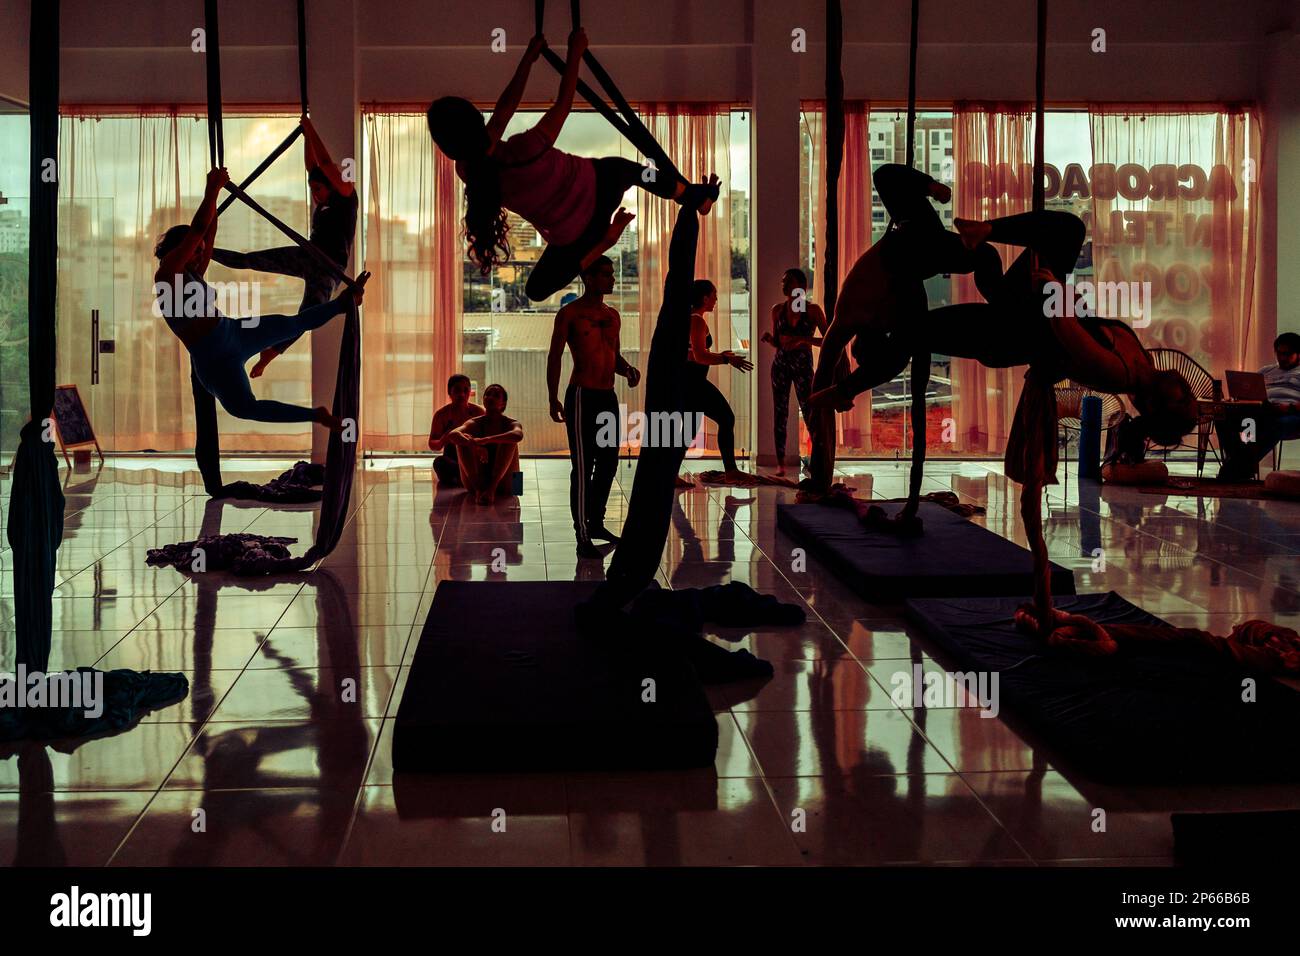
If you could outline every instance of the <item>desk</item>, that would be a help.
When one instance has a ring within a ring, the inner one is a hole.
[[[1197,399],[1200,422],[1202,426],[1241,420],[1250,416],[1252,412],[1259,413],[1267,403],[1263,401],[1253,400],[1237,400],[1221,398]],[[1198,446],[1198,476],[1203,470],[1208,442],[1208,432]]]

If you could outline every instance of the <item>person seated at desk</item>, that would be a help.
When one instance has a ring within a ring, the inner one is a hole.
[[[508,399],[505,387],[493,383],[484,392],[485,413],[470,419],[447,434],[444,441],[456,445],[461,484],[473,495],[478,504],[489,505],[498,497],[513,494],[513,476],[519,469],[518,447],[523,438],[523,429],[519,422],[505,415]]]
[[[1261,406],[1241,406],[1231,411],[1225,420],[1215,425],[1220,447],[1224,455],[1224,462],[1217,480],[1235,482],[1250,480],[1256,474],[1259,462],[1265,458],[1279,441],[1300,438],[1300,334],[1287,332],[1278,336],[1273,345],[1277,362],[1259,370],[1265,379],[1268,401]],[[1254,422],[1253,436],[1247,427],[1252,418]]]
[[[443,453],[433,461],[433,469],[439,484],[451,488],[461,487],[460,472],[456,444],[447,441],[448,434],[472,418],[485,414],[485,409],[480,405],[470,402],[471,382],[467,375],[456,373],[448,379],[447,392],[450,402],[438,409],[433,416],[428,443],[430,450]]]

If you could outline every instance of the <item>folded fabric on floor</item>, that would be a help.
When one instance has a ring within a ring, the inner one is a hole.
[[[1014,618],[1024,599],[1008,598],[938,598],[907,601],[906,614],[935,645],[939,664],[954,671],[996,676],[1001,712],[1033,746],[1047,745],[1051,764],[1080,771],[1099,781],[1164,783],[1281,781],[1300,779],[1300,692],[1196,644],[1174,647],[1165,642],[1121,643],[1116,654],[1079,656],[1017,629]],[[1168,628],[1164,622],[1112,593],[1060,597],[1054,602],[1063,612],[1085,616],[1108,630],[1124,627]],[[1244,703],[1247,686],[1253,697]]]
[[[322,497],[321,487],[325,480],[325,468],[323,464],[299,460],[288,470],[262,485],[246,481],[235,481],[224,486],[221,496],[275,503],[303,503],[320,501]]]
[[[107,735],[133,725],[149,713],[184,699],[190,689],[185,674],[126,670],[98,671],[90,667],[37,676],[32,673],[20,684],[14,676],[0,680],[0,742],[14,742],[26,740],[55,740]],[[45,690],[39,705],[33,698],[34,682],[43,683]]]
[[[173,566],[186,573],[198,571],[228,571],[237,575],[251,575],[286,570],[285,563],[293,560],[287,545],[295,543],[297,538],[259,535],[244,533],[201,536],[197,539],[147,550],[146,562],[152,566]]]
[[[866,521],[869,513],[875,521],[875,512],[883,513],[882,506],[888,504],[901,504],[906,502],[907,498],[879,499],[860,499],[852,495],[853,488],[838,483],[833,485],[829,493],[821,494],[803,489],[795,500],[800,503],[813,503],[843,508],[857,512]],[[956,493],[948,491],[936,491],[919,495],[919,501],[936,504],[962,517],[985,514],[986,510],[983,506],[961,501]]]
[[[737,476],[729,476],[725,471],[717,470],[707,470],[694,474],[703,484],[739,487],[753,487],[766,485],[796,488],[798,484],[794,480],[779,476],[742,473]]]

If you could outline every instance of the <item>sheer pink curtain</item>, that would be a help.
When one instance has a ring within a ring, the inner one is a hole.
[[[59,298],[58,381],[77,384],[102,447],[107,451],[185,451],[193,447],[194,429],[188,353],[153,310],[154,243],[165,228],[189,221],[201,198],[208,162],[206,122],[200,112],[162,108],[112,112],[71,106],[63,108],[59,164]],[[296,311],[302,292],[301,279],[230,270],[213,263],[206,277],[214,283],[238,282],[243,285],[218,301],[229,316]],[[226,114],[224,124],[226,164],[237,179],[255,167],[296,124],[295,114]],[[299,232],[308,230],[308,195],[300,145],[296,145],[262,175],[250,191],[254,198]],[[310,425],[249,422],[228,415],[218,406],[222,451],[302,451],[310,447]],[[310,406],[311,336],[305,336],[253,384],[258,396]],[[244,204],[236,202],[222,215],[217,240],[220,247],[242,250],[284,245],[284,236]],[[100,355],[100,383],[91,385],[90,310],[99,310],[101,338],[115,341],[115,352]]]
[[[957,103],[953,120],[954,162],[957,173],[954,189],[954,216],[972,219],[989,219],[1026,211],[1032,207],[1032,160],[1033,156],[1032,109],[1028,104],[985,104]],[[1005,449],[1024,374],[1024,368],[988,369],[971,359],[952,359],[953,414],[957,433],[956,451],[999,454]],[[983,301],[970,276],[953,275],[953,302]],[[998,246],[1006,266],[1021,250]]]
[[[732,202],[727,180],[730,167],[731,108],[726,104],[648,104],[637,107],[647,127],[689,181],[700,182],[713,172],[722,177],[722,195],[709,214],[702,218],[695,277],[711,279],[718,287],[717,311],[708,317],[716,349],[750,347],[747,337],[748,323],[734,325],[731,304],[731,264]],[[646,356],[662,299],[669,239],[679,206],[639,188],[636,192],[639,242],[639,337],[641,355]],[[750,377],[726,366],[710,368],[710,378],[729,399],[737,416],[736,440],[738,456],[746,443]],[[712,426],[708,425],[708,448],[716,449]],[[639,403],[642,396],[629,392],[630,400]]]
[[[364,246],[366,267],[374,273],[367,289],[362,348],[362,439],[366,447],[382,451],[425,451],[432,412],[446,401],[446,379],[460,368],[463,333],[462,301],[464,246],[460,238],[462,190],[452,163],[431,144],[423,114],[366,109],[364,121],[368,166]]]
[[[1093,259],[1097,280],[1152,283],[1150,325],[1137,328],[1144,344],[1186,351],[1219,377],[1225,369],[1256,368],[1271,360],[1271,342],[1262,336],[1254,312],[1255,272],[1260,180],[1255,167],[1260,154],[1258,117],[1252,109],[1232,108],[1214,112],[1162,106],[1139,112],[1130,105],[1093,105],[1088,109],[1092,149],[1091,191]],[[1165,188],[1171,178],[1179,185],[1174,189]],[[1102,170],[1114,173],[1109,184]]]
[[[839,233],[839,279],[841,283],[856,261],[872,245],[872,209],[873,195],[869,139],[870,101],[850,101],[845,103],[845,136],[843,161],[838,191]],[[820,303],[825,301],[824,272],[825,241],[826,165],[824,151],[824,103],[804,105],[803,118],[812,149],[811,176],[808,192],[814,249],[812,301]],[[872,452],[872,394],[867,392],[858,397],[852,410],[837,416],[838,453],[842,455],[866,454]],[[799,431],[801,449],[807,447],[807,430],[801,418]],[[856,364],[849,354],[850,365]]]

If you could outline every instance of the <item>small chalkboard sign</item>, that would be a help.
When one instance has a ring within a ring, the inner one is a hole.
[[[102,462],[103,455],[76,384],[56,385],[53,409],[53,416],[56,434],[67,461],[67,449],[93,444]]]

